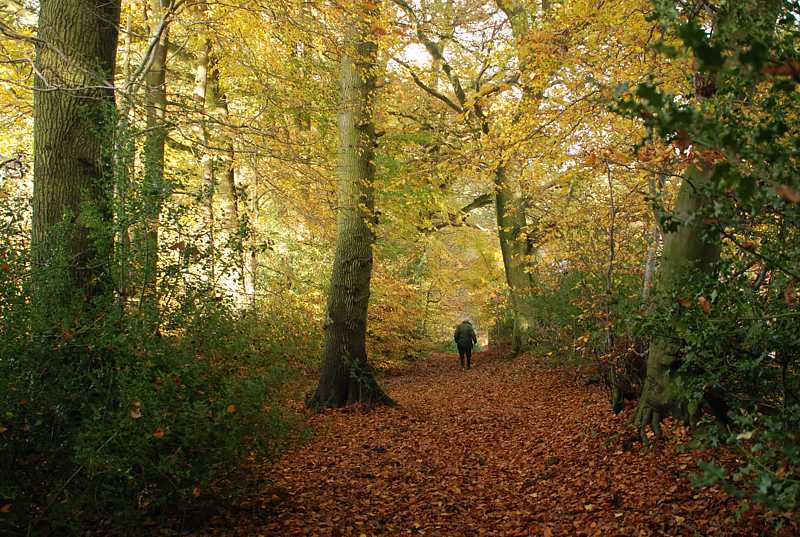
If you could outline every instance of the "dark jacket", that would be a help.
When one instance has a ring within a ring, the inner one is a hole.
[[[470,322],[461,322],[456,328],[454,334],[454,340],[459,347],[472,347],[477,341],[477,336]]]

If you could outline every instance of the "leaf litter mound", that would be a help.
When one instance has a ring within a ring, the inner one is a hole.
[[[473,369],[462,372],[454,355],[435,354],[403,374],[382,381],[399,406],[365,412],[355,407],[308,417],[315,436],[306,445],[285,455],[277,464],[259,469],[269,483],[258,495],[247,500],[234,525],[205,534],[282,536],[299,535],[340,536],[407,535],[452,536],[632,536],[673,535],[758,536],[771,534],[771,523],[753,510],[737,517],[738,503],[716,487],[697,489],[690,486],[697,453],[684,449],[688,439],[683,427],[667,425],[667,441],[654,449],[644,449],[627,423],[632,409],[614,417],[602,387],[588,386],[574,370],[550,367],[527,354],[512,360],[491,352],[475,354]],[[794,534],[786,527],[781,535]]]

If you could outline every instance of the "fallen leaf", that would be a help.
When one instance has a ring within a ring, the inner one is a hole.
[[[193,490],[192,493],[193,497],[197,498],[198,497],[201,495],[201,491],[200,487],[196,486]]]
[[[157,428],[153,433],[153,437],[160,439],[164,437],[165,436],[165,432],[160,428]]]
[[[143,417],[141,410],[141,401],[135,401],[131,404],[130,411],[130,415],[132,419],[139,419]]]
[[[700,296],[698,299],[698,303],[700,307],[706,314],[710,314],[712,310],[712,305],[704,296]]]
[[[227,413],[232,414],[236,412],[237,410],[237,408],[235,404],[229,404],[226,409]]]
[[[784,298],[785,302],[790,308],[794,308],[797,304],[797,297],[794,282],[789,282],[784,292]]]
[[[7,514],[11,512],[12,508],[12,504],[8,503],[3,505],[0,508],[0,513]]]
[[[800,203],[800,194],[796,190],[791,187],[787,185],[781,185],[775,188],[777,194],[782,198],[787,201],[791,203]]]

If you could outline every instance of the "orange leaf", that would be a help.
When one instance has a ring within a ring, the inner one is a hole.
[[[193,497],[199,497],[201,494],[201,490],[199,486],[195,486],[192,492]]]
[[[790,60],[781,65],[767,67],[763,69],[763,72],[768,75],[779,76],[797,76],[800,72],[800,63],[794,60]]]
[[[683,154],[691,145],[691,141],[686,130],[677,130],[677,138],[673,142],[673,146],[677,149]]]
[[[691,302],[688,300],[681,298],[680,299],[679,297],[678,302],[682,307],[687,308],[691,306]]]
[[[0,266],[0,270],[7,271],[10,269],[10,265],[7,263],[1,263]]]
[[[698,303],[703,311],[707,314],[710,314],[712,310],[712,306],[710,302],[703,296],[698,297]]]
[[[1,507],[0,508],[0,513],[7,514],[11,512],[12,508],[12,504],[8,503],[9,504],[5,504]]]
[[[165,436],[165,432],[160,428],[157,428],[153,433],[153,437],[160,439],[164,437]]]
[[[699,153],[699,157],[708,163],[713,165],[717,162],[726,160],[726,156],[722,152],[714,150],[707,150]]]
[[[787,286],[784,292],[784,299],[786,303],[790,308],[794,308],[796,306],[797,302],[796,290],[795,289],[794,282],[790,282]]]
[[[0,434],[5,433],[8,429],[4,426],[0,425]]]
[[[227,407],[227,413],[232,414],[236,412],[237,410],[237,408],[235,404],[229,404]]]
[[[791,187],[787,185],[781,185],[775,188],[777,194],[782,198],[787,201],[791,203],[800,203],[800,194],[796,190]]]

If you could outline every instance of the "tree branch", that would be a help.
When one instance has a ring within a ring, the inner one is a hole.
[[[463,112],[463,108],[454,102],[445,95],[424,83],[414,71],[412,67],[407,63],[396,58],[392,58],[393,61],[406,68],[417,86],[424,90],[427,93],[443,102],[449,107],[459,113]]]
[[[442,69],[448,77],[454,93],[462,108],[466,101],[466,96],[459,78],[445,58],[442,49],[441,44],[430,39],[422,30],[419,19],[411,6],[403,0],[393,0],[412,20],[414,24],[417,36],[433,59],[437,60],[441,63]]]

